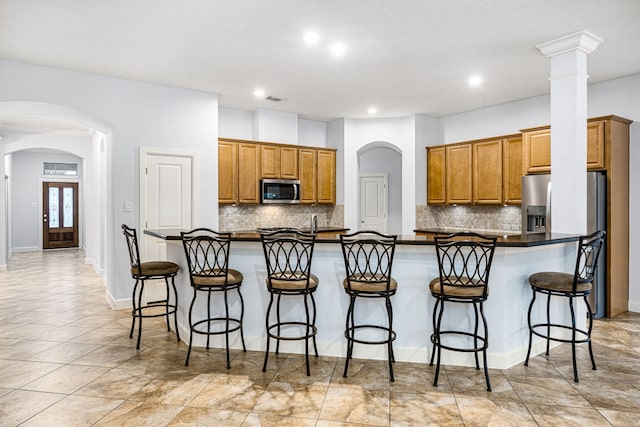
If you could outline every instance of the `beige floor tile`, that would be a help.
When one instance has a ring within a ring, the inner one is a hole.
[[[85,355],[94,351],[101,346],[98,344],[88,344],[65,342],[60,343],[56,343],[56,345],[48,349],[36,354],[29,358],[28,360],[55,363],[69,363]]]
[[[213,408],[246,412],[250,412],[258,401],[266,389],[267,385],[263,383],[257,383],[252,380],[246,375],[235,375],[234,374],[216,374],[211,381],[189,405],[195,407]]]
[[[148,403],[157,403],[166,405],[183,406],[188,405],[210,382],[212,378],[210,374],[197,374],[184,370],[162,374],[152,380],[139,391],[130,397],[130,400],[144,401]]]
[[[156,373],[148,373],[143,370],[137,370],[114,368],[77,390],[74,394],[79,395],[117,399],[126,399],[138,392],[160,374]]]
[[[109,370],[109,368],[89,366],[69,365],[64,365],[54,371],[43,376],[23,386],[22,389],[36,391],[58,393],[64,393],[68,394],[72,393],[81,387],[89,383]]]
[[[75,360],[73,364],[109,367],[115,367],[132,357],[136,356],[138,352],[135,348],[135,346],[129,347],[105,345]]]
[[[640,426],[640,412],[623,412],[611,410],[600,410],[599,412],[614,426],[627,427]]]
[[[353,359],[349,362],[348,377],[346,378],[343,377],[345,362],[345,358],[340,358],[337,363],[332,379],[333,384],[357,385],[370,390],[383,390],[388,391],[390,387],[389,368],[387,360],[375,360]]]
[[[487,391],[485,378],[483,370],[475,370],[475,368],[469,368],[459,371],[453,371],[449,370],[447,373],[454,395],[458,398],[470,398],[474,397],[479,398],[485,398],[493,400],[500,400],[519,401],[520,399],[518,395],[514,390],[505,375],[499,370],[490,370],[490,378],[492,389],[491,393]]]
[[[345,384],[339,385],[330,385],[327,392],[324,404],[320,413],[319,419],[330,421],[342,421],[356,423],[375,425],[389,425],[389,391],[364,389],[361,385]]]
[[[7,364],[3,364],[3,366],[0,370],[0,387],[11,388],[19,388],[57,369],[62,365],[59,364],[24,361],[13,361]]]
[[[147,426],[152,427],[165,426],[180,413],[183,407],[149,402],[128,400],[109,413],[95,424],[97,426],[130,426],[143,427]]]
[[[618,382],[611,382],[587,380],[581,380],[579,384],[574,383],[573,386],[591,405],[597,409],[608,409],[625,412],[626,411],[640,412],[640,390],[630,383]]]
[[[121,404],[122,400],[119,400],[70,395],[59,401],[31,418],[22,425],[30,427],[36,426],[51,427],[49,426],[81,427],[94,424],[100,420],[106,415]]]
[[[572,426],[579,427],[590,426],[588,427],[605,426],[610,426],[606,419],[595,409],[591,407],[581,408],[565,406],[531,405],[527,405],[536,422],[543,427]]]
[[[307,419],[296,417],[285,416],[266,414],[249,413],[242,425],[248,427],[312,427],[317,425],[315,419]]]
[[[525,404],[548,405],[556,405],[560,396],[562,396],[562,404],[567,406],[578,407],[591,407],[588,401],[574,389],[572,385],[565,380],[561,380],[552,378],[544,378],[531,377],[527,378],[510,378],[509,382]]]
[[[520,402],[494,400],[479,398],[456,398],[465,426],[485,426],[489,425],[508,426],[535,426],[536,423],[525,405]]]
[[[304,385],[272,381],[258,400],[252,411],[256,413],[264,413],[305,418],[317,418],[325,398],[328,384],[322,383]]]
[[[176,427],[207,426],[205,425],[216,426],[223,426],[228,427],[241,426],[247,417],[248,413],[203,408],[185,407],[167,426]]]
[[[392,391],[390,399],[390,426],[437,426],[441,425],[454,426],[460,426],[464,425],[461,415],[454,397],[441,394],[422,393],[418,394],[408,393],[398,393]]]
[[[65,394],[46,393],[21,390],[10,390],[10,392],[0,397],[0,425],[7,426],[16,426],[32,417],[48,407],[65,398]]]

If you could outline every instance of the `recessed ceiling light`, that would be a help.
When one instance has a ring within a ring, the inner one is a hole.
[[[373,107],[370,107],[368,110],[368,114],[371,114],[372,115],[377,113],[378,112],[377,108]]]
[[[344,43],[340,42],[336,42],[332,44],[331,44],[329,48],[332,55],[336,57],[338,57],[343,56],[346,50],[346,47]]]
[[[254,94],[255,97],[262,98],[265,96],[265,91],[263,89],[257,88],[259,89],[255,89]]]
[[[309,31],[304,34],[304,40],[307,45],[315,45],[318,43],[319,39],[319,35],[317,32],[313,31]]]
[[[473,75],[475,76],[471,76],[468,80],[468,83],[470,87],[479,87],[483,82],[483,81],[482,77],[478,75]]]

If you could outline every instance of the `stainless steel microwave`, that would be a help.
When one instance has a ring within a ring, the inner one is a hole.
[[[300,180],[284,179],[261,179],[261,204],[296,204],[300,203]]]

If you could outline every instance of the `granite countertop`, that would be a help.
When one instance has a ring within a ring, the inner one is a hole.
[[[556,233],[516,234],[507,235],[494,233],[480,233],[492,237],[497,237],[497,247],[530,247],[562,243],[578,241],[579,235]],[[451,233],[453,229],[422,229],[414,230],[416,234],[412,235],[398,235],[397,239],[397,243],[403,245],[435,245],[434,236]],[[328,227],[320,227],[316,238],[316,242],[321,243],[340,243],[340,235],[350,230],[346,228]],[[189,230],[173,229],[146,229],[143,233],[165,240],[181,240],[180,232]],[[231,231],[231,241],[237,241],[260,242],[260,236],[258,232],[254,230],[248,230],[244,231]],[[462,231],[459,228],[454,231]]]

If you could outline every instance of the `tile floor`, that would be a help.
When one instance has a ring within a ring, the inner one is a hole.
[[[112,311],[105,301],[103,284],[88,265],[84,265],[81,251],[19,253],[10,258],[7,271],[0,271],[0,426],[172,425],[273,426],[422,425],[580,425],[640,425],[640,315],[630,313],[611,319],[596,321],[593,335],[598,371],[591,371],[586,350],[579,348],[580,384],[574,384],[568,346],[560,346],[548,357],[536,356],[527,368],[521,365],[491,372],[494,392],[485,392],[482,372],[469,368],[445,367],[439,388],[432,387],[433,369],[426,364],[396,363],[396,383],[388,383],[386,361],[354,360],[348,380],[341,377],[345,359],[322,357],[313,361],[311,378],[304,375],[304,358],[298,355],[271,356],[268,372],[261,373],[262,352],[233,352],[232,370],[225,370],[224,351],[195,349],[188,369],[183,366],[187,346],[165,330],[161,320],[146,320],[141,350],[135,351],[135,341],[128,338],[130,319],[128,311]]]

